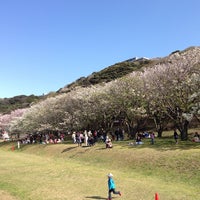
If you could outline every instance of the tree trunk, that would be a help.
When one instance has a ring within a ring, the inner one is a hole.
[[[180,132],[181,136],[181,140],[184,141],[188,139],[188,133],[189,121],[185,120],[184,120],[183,124],[180,124],[180,126],[178,128]]]
[[[158,134],[158,138],[161,138],[162,137],[163,127],[161,125],[159,129],[157,129]]]
[[[156,127],[156,130],[158,134],[158,137],[161,138],[162,137],[163,127],[162,121],[160,119],[158,120],[155,116],[154,119],[154,123]]]

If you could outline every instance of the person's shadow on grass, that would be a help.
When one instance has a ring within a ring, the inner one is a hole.
[[[107,200],[107,198],[99,196],[89,196],[85,198],[91,199],[94,199]]]

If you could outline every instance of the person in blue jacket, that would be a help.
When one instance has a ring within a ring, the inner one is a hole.
[[[113,193],[114,194],[119,194],[121,197],[121,192],[120,191],[116,191],[115,188],[116,188],[115,183],[113,179],[113,177],[112,173],[109,173],[108,176],[108,200],[111,200],[112,198],[111,194]]]

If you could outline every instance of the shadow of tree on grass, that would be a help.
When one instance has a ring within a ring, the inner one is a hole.
[[[76,148],[78,147],[70,147],[65,149],[61,152],[63,153],[71,150]]]

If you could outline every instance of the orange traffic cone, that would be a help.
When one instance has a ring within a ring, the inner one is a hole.
[[[158,193],[155,193],[155,200],[159,200],[159,198]]]

